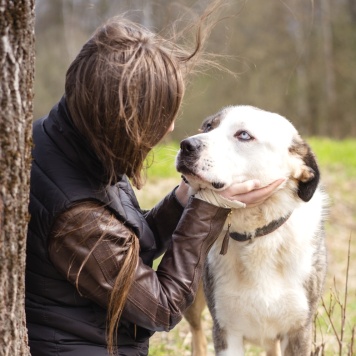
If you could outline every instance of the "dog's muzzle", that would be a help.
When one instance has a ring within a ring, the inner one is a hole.
[[[180,146],[180,150],[177,157],[176,164],[177,171],[178,171],[184,175],[190,176],[194,176],[200,180],[210,184],[213,188],[218,189],[222,189],[226,184],[222,182],[209,182],[205,180],[200,171],[202,169],[198,169],[198,162],[202,151],[205,147],[204,141],[196,137],[190,137],[181,141]]]
[[[199,158],[199,154],[204,144],[198,138],[191,137],[181,141],[180,146],[180,150],[178,154],[176,163],[176,167],[178,171],[184,174],[195,174],[196,165]]]
[[[203,146],[203,144],[201,140],[197,138],[191,137],[181,141],[180,146],[181,152],[185,155],[190,155],[188,156],[194,155],[196,158],[196,156],[199,152]]]

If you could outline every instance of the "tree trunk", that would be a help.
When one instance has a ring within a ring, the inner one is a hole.
[[[24,296],[25,255],[28,215],[31,133],[33,104],[34,52],[34,0],[0,0],[0,98],[1,102],[0,113],[0,356],[24,356],[30,354],[27,341],[27,331],[25,323]]]
[[[304,128],[306,131],[308,127],[308,122],[310,122],[308,102],[308,76],[306,64],[308,53],[307,45],[308,47],[307,37],[305,34],[305,21],[303,22],[300,18],[304,19],[306,17],[305,13],[311,13],[311,9],[305,6],[305,3],[298,0],[295,0],[292,4],[295,10],[290,13],[288,11],[287,24],[287,29],[293,41],[297,56],[295,71],[296,73],[296,99],[295,97],[296,105],[296,115],[298,116],[300,123],[300,127]],[[299,16],[295,16],[296,12]]]
[[[335,78],[334,63],[333,42],[331,18],[331,13],[330,0],[324,0],[320,2],[321,10],[321,24],[323,47],[323,57],[325,65],[324,77],[325,103],[325,118],[327,119],[326,123],[329,127],[329,129],[323,132],[338,138],[340,135],[340,124],[336,110],[336,99]]]
[[[356,24],[356,0],[348,0],[349,7],[349,11],[353,24]]]

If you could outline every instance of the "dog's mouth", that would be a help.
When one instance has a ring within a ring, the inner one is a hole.
[[[225,185],[225,183],[219,182],[212,182],[211,185],[216,189],[222,189]]]
[[[182,154],[182,152],[179,152],[176,162],[176,167],[177,171],[181,173],[184,180],[194,188],[212,188],[218,190],[220,190],[226,187],[226,183],[218,180],[208,178],[208,171],[207,167],[203,168],[198,168],[197,163],[198,160],[195,154]]]
[[[200,176],[191,172],[183,174],[182,175],[182,179],[188,184],[194,187],[198,187],[200,188],[212,186],[211,187],[217,190],[219,190],[223,189],[226,185],[225,183],[216,181],[211,182],[204,179]]]

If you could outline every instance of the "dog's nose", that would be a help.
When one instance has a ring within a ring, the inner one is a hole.
[[[180,146],[181,150],[185,152],[186,153],[190,153],[199,150],[201,146],[201,142],[199,139],[195,138],[188,138],[181,141]]]

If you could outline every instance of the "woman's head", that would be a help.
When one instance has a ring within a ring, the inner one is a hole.
[[[139,188],[142,184],[141,173],[147,153],[162,139],[172,125],[179,110],[184,92],[184,67],[189,56],[170,42],[123,18],[117,17],[110,20],[98,29],[84,46],[67,71],[65,89],[67,102],[74,124],[91,145],[94,151],[106,169],[111,181],[115,180],[118,174],[127,174]]]

